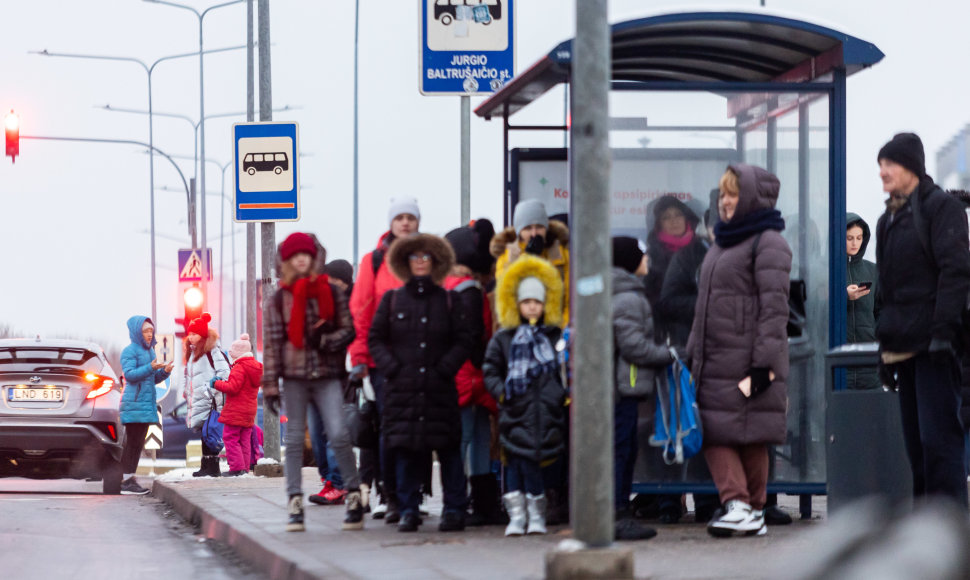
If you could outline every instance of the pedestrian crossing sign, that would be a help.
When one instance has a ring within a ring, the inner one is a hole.
[[[179,282],[198,282],[202,280],[202,264],[201,253],[199,249],[179,249],[178,254]],[[207,281],[212,281],[212,249],[207,247],[208,261],[208,270]]]

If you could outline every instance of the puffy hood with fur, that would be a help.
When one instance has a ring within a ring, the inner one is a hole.
[[[433,235],[420,233],[404,238],[399,238],[392,243],[388,251],[386,260],[391,271],[395,276],[406,283],[412,278],[409,262],[409,255],[418,252],[426,252],[432,256],[432,267],[431,276],[435,284],[440,285],[448,275],[455,263],[455,255],[449,243],[442,238]]]
[[[491,255],[497,259],[505,253],[507,245],[517,241],[518,237],[514,227],[510,226],[497,233],[492,239],[489,248]],[[546,241],[547,247],[554,242],[558,241],[562,247],[567,248],[569,243],[570,236],[568,227],[562,222],[555,220],[550,220],[547,228]]]
[[[496,290],[498,312],[500,325],[504,328],[512,328],[518,326],[521,320],[518,308],[517,289],[520,282],[527,277],[534,277],[540,280],[546,289],[546,296],[544,312],[544,323],[549,326],[561,326],[563,318],[563,283],[558,271],[548,261],[532,255],[524,254],[511,264],[505,274],[499,281]]]

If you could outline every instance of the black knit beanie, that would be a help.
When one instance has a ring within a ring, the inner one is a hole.
[[[620,236],[612,237],[613,257],[613,266],[621,268],[631,273],[635,273],[642,260],[644,253],[640,248],[638,240],[632,237]]]
[[[448,232],[444,237],[446,241],[450,244],[455,254],[457,264],[463,265],[468,267],[474,271],[478,262],[477,255],[477,234],[471,227],[461,227]]]
[[[921,178],[925,176],[925,157],[923,145],[919,136],[914,133],[898,133],[881,148],[876,160],[886,159],[902,166]]]
[[[326,274],[330,277],[340,280],[349,286],[353,285],[354,281],[354,267],[347,261],[342,259],[338,259],[330,262],[325,265]]]

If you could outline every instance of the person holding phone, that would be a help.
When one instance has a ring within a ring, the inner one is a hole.
[[[847,224],[846,243],[847,265],[847,343],[863,343],[876,341],[875,328],[878,315],[877,288],[878,271],[875,263],[863,259],[871,237],[869,225],[857,214],[848,212],[846,219]],[[876,368],[847,368],[847,389],[876,389],[881,387]]]

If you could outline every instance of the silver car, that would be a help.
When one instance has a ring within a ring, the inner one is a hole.
[[[121,384],[100,347],[94,343],[72,340],[44,340],[38,339],[0,339],[0,477],[102,479],[104,494],[120,494],[122,475],[121,461],[125,433],[120,418]]]

